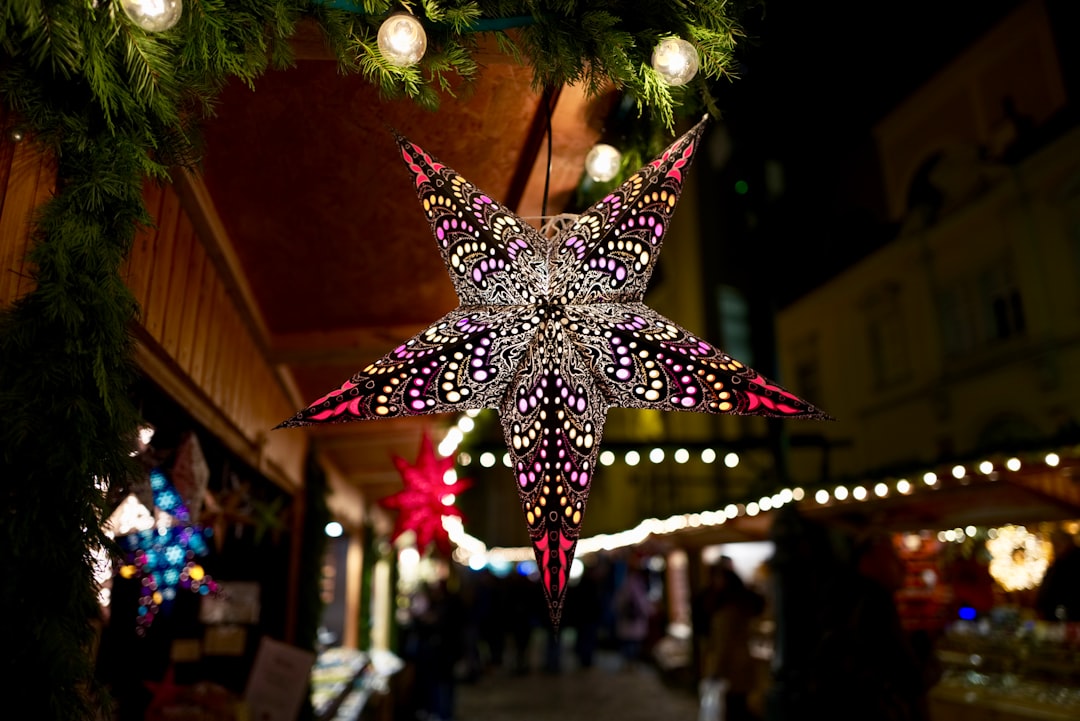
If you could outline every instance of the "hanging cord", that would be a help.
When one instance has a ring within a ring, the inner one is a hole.
[[[541,215],[543,218],[547,218],[547,208],[552,165],[552,99],[555,95],[549,89],[542,96],[542,100],[545,106],[547,125],[547,159]]]

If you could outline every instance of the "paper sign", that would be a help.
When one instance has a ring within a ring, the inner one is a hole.
[[[311,671],[316,654],[267,637],[262,637],[245,693],[245,699],[249,707],[251,721],[295,721],[305,695],[308,691]]]

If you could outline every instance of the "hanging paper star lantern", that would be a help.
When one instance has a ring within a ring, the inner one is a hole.
[[[219,592],[218,585],[195,560],[209,553],[204,537],[211,531],[188,523],[190,513],[176,489],[158,467],[150,472],[150,483],[153,493],[155,505],[181,524],[147,528],[117,538],[117,543],[126,553],[126,563],[118,570],[123,578],[137,578],[140,582],[137,631],[144,634],[162,608],[167,608],[176,597],[177,588],[181,588],[203,595]]]
[[[660,155],[550,239],[408,140],[398,135],[397,142],[459,297],[460,306],[278,427],[498,408],[553,624],[558,624],[569,571],[593,477],[607,408],[616,407],[826,419],[821,411],[641,303],[683,184],[683,178],[705,128],[705,118]]]
[[[448,533],[442,524],[442,516],[462,517],[460,510],[452,504],[452,497],[471,487],[472,483],[469,479],[458,479],[449,484],[445,482],[446,475],[454,466],[454,458],[441,458],[435,455],[428,434],[422,435],[420,452],[414,465],[397,456],[392,459],[403,480],[403,490],[379,500],[381,507],[399,510],[392,535],[392,540],[396,540],[408,529],[415,533],[417,547],[422,553],[432,541],[443,554],[450,555],[451,545]]]

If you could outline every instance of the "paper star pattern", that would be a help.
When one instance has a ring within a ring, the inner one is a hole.
[[[120,576],[140,579],[140,591],[136,631],[141,634],[145,633],[161,609],[168,609],[176,597],[178,587],[203,595],[216,594],[220,588],[195,559],[209,554],[205,539],[207,529],[190,523],[191,514],[176,488],[160,467],[150,472],[150,480],[155,506],[168,514],[173,520],[167,525],[157,525],[118,537],[116,542],[125,553],[125,563],[119,569]]]
[[[460,306],[279,426],[283,427],[492,408],[499,412],[521,502],[553,624],[558,625],[569,573],[595,469],[607,408],[616,407],[828,419],[820,410],[644,305],[642,301],[688,169],[705,128],[706,118],[554,237],[545,236],[415,144],[398,135],[397,142],[459,298]]]
[[[442,516],[462,517],[461,511],[452,504],[452,497],[471,487],[472,483],[469,479],[458,479],[448,485],[445,481],[446,474],[454,467],[454,458],[441,458],[435,455],[427,433],[422,436],[420,452],[414,465],[399,456],[393,456],[393,463],[402,477],[404,489],[378,501],[381,507],[399,510],[392,535],[392,540],[397,540],[407,529],[415,532],[417,548],[422,552],[433,542],[444,555],[450,556],[451,546],[449,535],[442,523]]]

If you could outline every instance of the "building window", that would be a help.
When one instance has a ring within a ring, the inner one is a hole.
[[[821,368],[818,338],[816,334],[806,337],[792,346],[791,351],[794,375],[794,389],[800,396],[809,400],[817,405],[824,404],[822,389]]]
[[[1006,341],[1023,336],[1026,331],[1026,321],[1022,296],[1008,263],[1002,258],[976,273],[956,279],[939,294],[938,307],[943,349],[946,357],[958,357]]]
[[[868,350],[875,388],[884,388],[896,385],[908,380],[911,375],[911,366],[908,339],[899,288],[896,284],[889,284],[867,296],[863,304]]]
[[[749,366],[753,366],[753,355],[751,349],[749,306],[743,294],[731,285],[720,285],[717,289],[717,299],[720,330],[721,348],[727,353]]]

